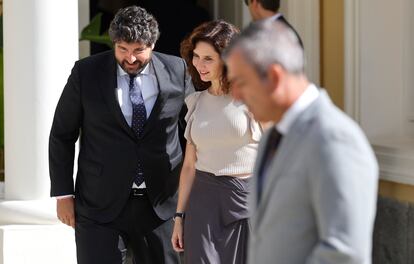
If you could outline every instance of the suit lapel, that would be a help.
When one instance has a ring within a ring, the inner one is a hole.
[[[131,137],[136,138],[134,133],[126,121],[121,109],[118,101],[116,96],[117,78],[117,65],[113,52],[112,57],[108,59],[108,65],[103,65],[102,70],[102,76],[99,81],[100,85],[102,88],[103,96],[109,108],[111,113],[112,113],[119,124]]]
[[[301,134],[296,131],[291,130],[288,135],[284,135],[278,147],[277,152],[274,158],[270,164],[268,169],[266,172],[262,190],[261,198],[256,210],[255,217],[255,226],[260,228],[260,221],[262,221],[266,208],[268,205],[271,194],[274,192],[277,182],[283,175],[286,166],[289,166],[290,161],[286,159],[293,157],[289,154],[297,147],[294,142],[299,140]],[[259,168],[256,168],[256,173],[259,173]],[[265,146],[261,147],[264,151]],[[259,166],[262,163],[258,163]],[[257,194],[256,197],[257,200]]]
[[[152,61],[158,85],[159,93],[156,101],[148,119],[144,127],[143,136],[145,136],[153,125],[157,117],[167,101],[169,85],[171,84],[170,76],[166,69],[164,64],[160,61],[154,52],[152,56]]]
[[[300,115],[289,130],[288,134],[283,136],[282,140],[279,145],[275,157],[269,166],[270,166],[266,173],[263,191],[260,202],[257,206],[257,209],[255,215],[256,227],[260,226],[260,222],[264,214],[272,194],[275,190],[277,183],[284,174],[286,169],[294,161],[295,157],[293,153],[302,146],[298,143],[306,132],[309,125],[317,110],[318,106],[324,98],[325,94],[321,92],[318,99],[314,102],[306,109]],[[258,157],[257,164],[260,165],[265,146],[262,146],[261,156]],[[255,176],[260,171],[257,165],[255,171]]]
[[[258,176],[262,165],[267,143],[270,135],[269,130],[267,130],[263,135],[258,148],[257,158],[256,159],[253,171],[253,175],[252,185],[251,187],[253,191],[251,193],[249,201],[249,206],[255,214],[251,217],[252,225],[253,230],[257,226],[260,219],[258,208],[258,195],[257,191],[258,185]]]
[[[287,160],[290,158],[295,158],[290,154],[298,145],[294,143],[300,139],[302,129],[298,130],[292,128],[287,135],[284,135],[277,150],[275,157],[269,166],[269,168],[266,172],[265,179],[261,201],[259,205],[259,209],[265,204],[266,204],[272,191],[274,191],[275,186],[277,182],[283,175],[285,169],[292,161]]]

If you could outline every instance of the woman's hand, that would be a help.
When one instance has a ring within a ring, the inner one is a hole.
[[[171,241],[173,248],[176,252],[182,252],[184,251],[183,232],[183,219],[179,217],[178,216],[175,220],[173,232],[172,236]]]

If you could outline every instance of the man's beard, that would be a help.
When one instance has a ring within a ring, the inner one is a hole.
[[[120,63],[118,62],[123,70],[127,73],[131,75],[136,75],[140,73],[148,64],[150,62],[151,58],[148,59],[142,62],[137,60],[133,64],[129,64],[126,60],[124,60]],[[135,65],[133,66],[137,66],[136,70],[131,70],[127,68],[127,64],[129,66]]]

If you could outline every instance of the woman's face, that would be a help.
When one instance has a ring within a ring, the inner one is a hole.
[[[196,43],[195,50],[194,48],[193,52],[192,64],[197,70],[199,74],[202,81],[207,82],[215,81],[220,80],[223,68],[223,62],[220,57],[219,53],[217,53],[212,45],[204,41],[200,41]]]

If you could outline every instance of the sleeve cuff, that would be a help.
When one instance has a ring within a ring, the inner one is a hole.
[[[55,198],[58,200],[68,198],[72,198],[76,197],[72,194],[68,195],[55,196]]]

